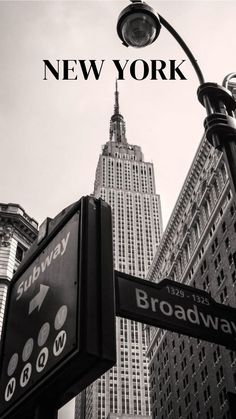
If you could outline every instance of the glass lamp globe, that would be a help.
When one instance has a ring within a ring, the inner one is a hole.
[[[159,34],[161,27],[159,18],[152,8],[144,3],[138,3],[133,3],[124,9],[119,16],[117,26],[117,30],[118,34],[124,45],[139,48],[144,47],[151,44],[156,39]]]

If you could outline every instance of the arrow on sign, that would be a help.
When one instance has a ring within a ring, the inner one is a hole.
[[[30,302],[29,306],[29,310],[28,314],[30,315],[38,306],[38,311],[39,311],[44,300],[48,291],[49,288],[50,287],[42,284],[40,284],[40,289],[38,293],[36,295]]]

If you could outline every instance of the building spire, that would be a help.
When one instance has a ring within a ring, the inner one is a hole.
[[[110,125],[110,141],[118,142],[121,143],[126,144],[127,142],[125,134],[126,133],[125,122],[123,116],[120,114],[119,109],[119,99],[118,82],[116,78],[115,89],[115,98],[114,113],[111,118]]]
[[[115,100],[114,113],[115,115],[119,114],[119,97],[118,86],[118,82],[116,78],[116,83],[115,88],[116,86],[115,95]]]

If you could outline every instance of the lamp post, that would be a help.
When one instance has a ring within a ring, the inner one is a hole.
[[[231,93],[227,88],[229,83],[232,78],[236,77],[236,73],[232,73],[225,77],[222,87],[215,83],[206,83],[201,70],[196,60],[187,45],[176,31],[163,17],[158,14],[148,5],[140,0],[131,0],[131,4],[121,11],[119,16],[117,26],[117,32],[122,42],[126,47],[131,46],[138,48],[144,47],[154,42],[157,38],[160,32],[162,26],[166,28],[176,40],[185,52],[191,63],[197,75],[200,85],[197,91],[198,98],[201,104],[206,108],[207,116],[204,121],[204,125],[206,137],[211,145],[223,152],[224,160],[226,164],[230,182],[231,189],[236,203],[236,121],[233,113],[236,109],[236,102]]]

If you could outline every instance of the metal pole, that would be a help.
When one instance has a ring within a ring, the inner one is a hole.
[[[222,148],[223,156],[224,160],[226,164],[227,170],[229,177],[232,192],[235,199],[235,204],[236,202],[236,136],[235,134],[235,138],[232,138],[227,141]]]
[[[47,400],[45,399],[46,400],[36,407],[33,419],[58,419],[58,410],[53,405],[49,404]]]
[[[234,189],[233,193],[235,193],[235,198],[236,196],[236,133],[234,136],[232,135],[225,144],[222,150],[225,162],[226,162],[228,172],[230,179],[231,185],[234,185]],[[230,81],[232,78],[236,78],[236,73],[232,72],[225,77],[222,84],[226,89],[228,89],[228,85]]]
[[[234,198],[234,202],[236,202],[236,120],[234,116],[234,112],[236,109],[236,103],[230,91],[225,88],[214,83],[203,83],[198,89],[198,98],[199,100],[207,110],[208,115],[205,119],[204,123],[207,140],[211,143],[211,145],[220,150],[223,154],[224,161],[226,165],[232,192]]]

